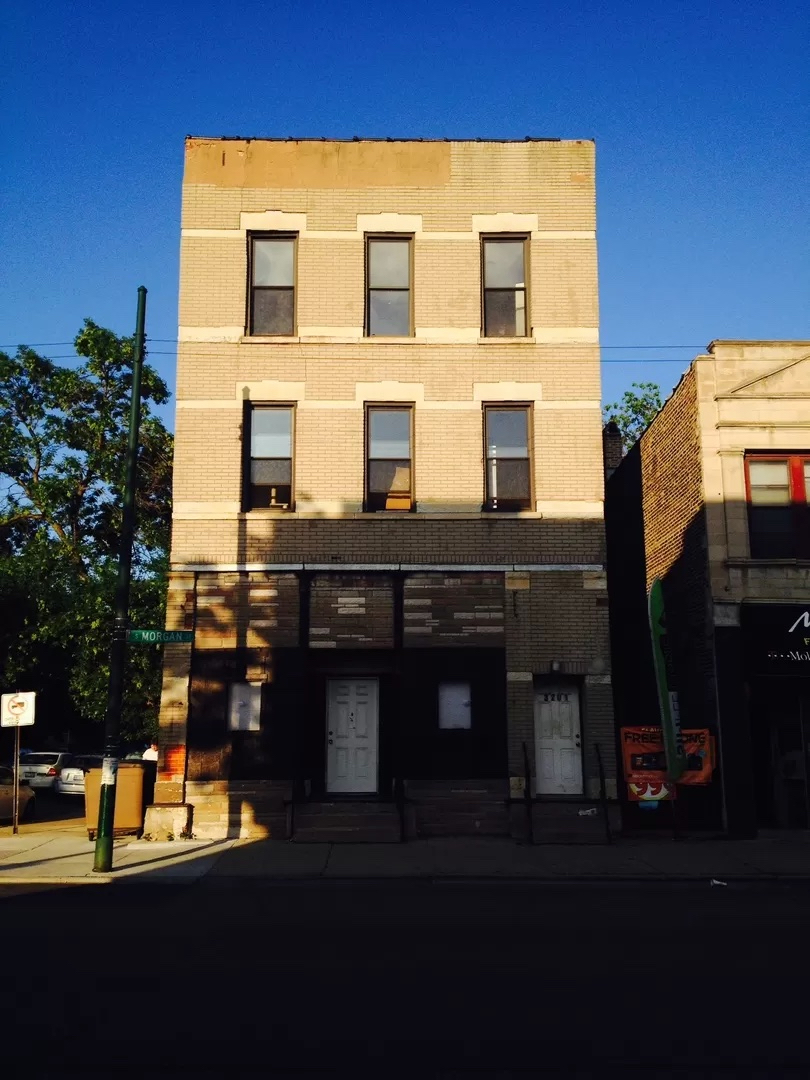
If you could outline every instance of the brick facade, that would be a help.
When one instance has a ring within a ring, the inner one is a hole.
[[[320,680],[342,669],[375,677],[392,718],[397,700],[415,694],[422,724],[435,707],[428,684],[446,671],[477,686],[484,732],[453,764],[453,736],[436,743],[437,759],[507,794],[510,775],[521,772],[524,741],[534,770],[534,688],[536,680],[560,679],[579,693],[583,730],[584,798],[598,787],[593,747],[598,740],[612,777],[604,545],[593,145],[589,142],[294,142],[188,139],[183,196],[172,573],[182,585],[183,606],[171,607],[168,620],[195,628],[194,651],[171,648],[161,723],[164,742],[187,747],[189,784],[282,783],[292,755],[305,752],[264,729],[269,711],[322,710]],[[364,512],[365,420],[367,404],[408,405],[413,411],[414,512]],[[250,408],[254,403],[294,408],[294,510],[246,509],[244,470]],[[531,503],[523,512],[486,514],[483,406],[516,402],[530,411]],[[365,335],[365,236],[391,233],[411,237],[413,336],[388,338]],[[254,233],[296,236],[295,334],[282,338],[249,335],[249,240]],[[524,237],[527,263],[527,337],[482,336],[481,236]],[[228,685],[235,680],[262,684],[262,737],[231,737],[223,728]],[[393,721],[379,753],[392,775],[401,769],[408,727]],[[173,802],[183,780],[162,754],[159,798]],[[228,798],[227,792],[196,788],[181,793],[188,800]]]
[[[658,713],[644,597],[655,577],[663,582],[674,677],[680,696],[682,726],[710,728],[720,746],[719,768],[710,788],[681,791],[685,819],[699,825],[724,826],[730,833],[749,834],[760,824],[774,824],[771,790],[782,766],[772,758],[782,731],[764,702],[772,699],[785,716],[807,693],[808,680],[801,663],[782,681],[764,678],[756,666],[746,669],[744,655],[752,643],[740,629],[744,612],[752,625],[782,609],[786,618],[810,595],[810,552],[792,557],[750,557],[750,500],[746,488],[746,460],[761,454],[777,460],[810,452],[810,342],[715,342],[694,362],[661,411],[608,482],[606,512],[616,715],[617,725],[655,722]]]

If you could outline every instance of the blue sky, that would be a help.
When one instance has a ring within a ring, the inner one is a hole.
[[[86,315],[122,334],[133,331],[137,285],[147,285],[150,358],[173,386],[180,192],[184,135],[470,137],[522,138],[526,135],[597,139],[601,311],[605,400],[615,399],[633,380],[652,379],[669,391],[694,354],[714,338],[809,338],[810,334],[810,85],[807,70],[810,18],[803,3],[613,1],[460,3],[414,0],[405,6],[370,0],[276,2],[187,0],[125,4],[112,0],[20,0],[3,15],[2,113],[0,345],[71,342]],[[56,344],[38,350],[54,357],[70,355],[70,347]]]

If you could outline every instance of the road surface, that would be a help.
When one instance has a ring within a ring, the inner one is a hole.
[[[3,1056],[7,1061],[88,1067],[154,1077],[179,1075],[218,1076],[356,1073],[367,1066],[378,1076],[525,1075],[526,1068],[566,1077],[605,1077],[610,1066],[631,1077],[778,1077],[810,1075],[806,984],[810,890],[799,886],[590,885],[586,886],[408,882],[369,884],[206,881],[192,886],[90,885],[72,888],[1,890]]]

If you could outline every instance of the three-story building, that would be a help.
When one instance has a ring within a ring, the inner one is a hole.
[[[296,141],[188,138],[184,175],[173,534],[167,626],[194,631],[193,643],[166,645],[157,800],[198,837],[283,832],[283,809],[295,797],[299,824],[333,838],[385,834],[388,799],[407,792],[410,832],[509,832],[509,796],[518,797],[526,777],[543,806],[574,806],[599,794],[598,748],[616,795],[605,579],[593,143],[589,141]]]

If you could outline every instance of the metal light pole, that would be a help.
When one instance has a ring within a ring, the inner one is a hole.
[[[131,401],[117,582],[115,596],[115,618],[112,638],[108,698],[105,722],[105,743],[100,793],[99,814],[93,870],[99,872],[109,872],[112,868],[114,819],[124,672],[127,636],[132,553],[135,525],[135,495],[141,397],[141,378],[144,355],[145,333],[146,288],[142,285],[139,289],[134,346]]]

